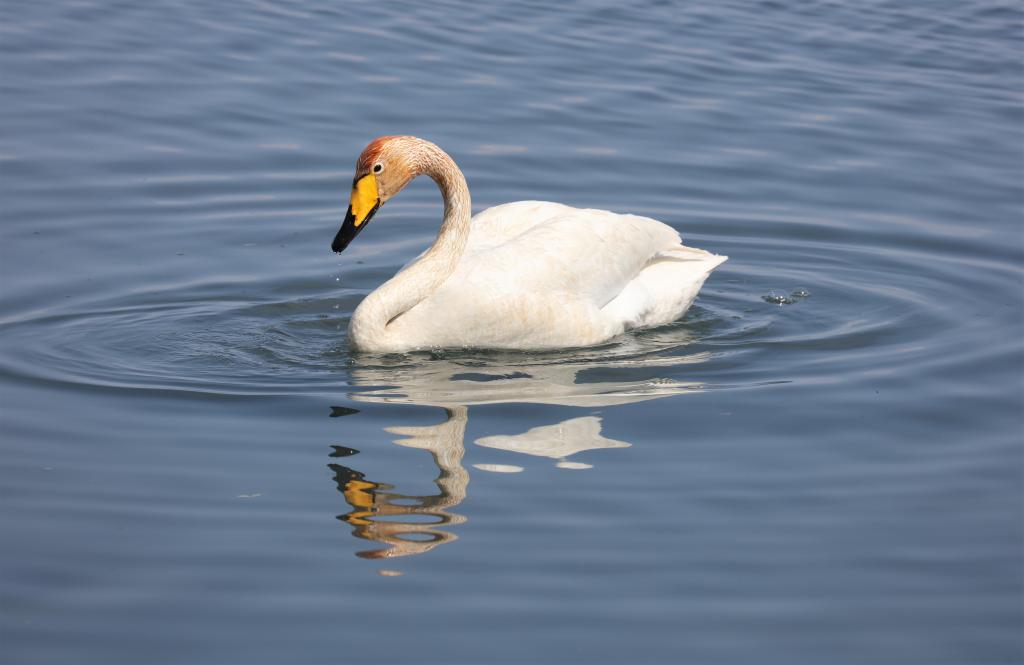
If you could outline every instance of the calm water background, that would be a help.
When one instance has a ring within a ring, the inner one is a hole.
[[[0,168],[2,172],[0,367],[3,442],[0,451],[0,659],[3,663],[564,662],[619,663],[1019,663],[1022,657],[1022,514],[1024,23],[1019,2],[620,3],[315,3],[4,2],[0,9]],[[368,140],[382,133],[419,134],[444,146],[466,171],[477,209],[512,200],[542,199],[656,216],[679,229],[688,243],[732,258],[710,278],[686,320],[585,351],[543,354],[441,353],[379,358],[349,354],[344,329],[358,300],[429,243],[440,217],[440,198],[430,181],[414,183],[340,258],[328,250],[344,211],[354,160]],[[787,306],[764,300],[808,292]]]

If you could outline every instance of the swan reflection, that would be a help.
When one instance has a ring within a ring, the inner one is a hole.
[[[443,409],[446,419],[434,425],[385,427],[385,431],[398,436],[394,444],[429,452],[439,473],[434,480],[438,493],[429,495],[398,494],[390,484],[365,478],[364,474],[341,464],[331,464],[339,490],[352,510],[338,518],[352,526],[354,536],[388,546],[357,553],[361,558],[378,559],[422,554],[458,537],[447,528],[464,523],[467,518],[452,511],[466,496],[470,475],[462,464],[470,406],[503,403],[539,403],[572,407],[597,408],[651,400],[701,389],[699,384],[648,376],[670,366],[701,362],[703,354],[678,357],[634,358],[604,360],[592,359],[574,363],[548,364],[528,361],[514,365],[467,360],[436,360],[375,365],[365,364],[352,366],[350,400],[367,403],[433,406]],[[556,460],[556,466],[567,469],[590,469],[590,465],[568,459],[587,450],[626,448],[632,444],[603,436],[601,417],[587,414],[552,423],[539,423],[517,434],[484,436],[473,441],[481,447]],[[521,466],[508,464],[474,464],[474,468],[484,471],[509,473],[523,471]],[[331,415],[355,411],[338,406]]]

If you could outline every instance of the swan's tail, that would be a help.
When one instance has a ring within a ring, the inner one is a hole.
[[[692,268],[708,273],[726,261],[729,257],[710,253],[704,250],[679,245],[670,249],[659,252],[653,256],[649,265],[662,260],[680,261],[692,264]]]
[[[708,275],[729,258],[701,250],[680,245],[654,255],[649,262],[618,296],[602,308],[602,313],[622,323],[625,329],[662,325],[678,319],[683,316],[692,303]]]

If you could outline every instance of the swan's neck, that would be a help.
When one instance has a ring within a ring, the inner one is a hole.
[[[431,177],[439,187],[444,201],[444,218],[436,240],[418,259],[366,297],[353,314],[349,330],[350,339],[359,349],[387,351],[388,347],[388,327],[390,323],[431,295],[456,269],[469,237],[471,214],[471,199],[464,176],[451,158],[438,147],[423,141],[415,154],[416,175],[425,174]]]

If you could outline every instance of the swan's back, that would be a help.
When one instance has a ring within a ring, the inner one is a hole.
[[[614,299],[629,281],[658,253],[681,245],[680,237],[674,229],[654,219],[593,209],[580,209],[554,203],[529,201],[507,204],[486,210],[473,219],[467,250],[453,279],[465,270],[465,281],[484,280],[518,291],[537,290],[588,301],[599,308]]]
[[[666,224],[650,218],[527,200],[493,207],[473,217],[467,248],[454,272],[434,294],[391,324],[401,326],[404,336],[442,337],[445,345],[461,346],[472,337],[470,344],[495,347],[534,348],[576,346],[596,343],[630,328],[665,323],[682,316],[709,272],[726,258],[683,247],[678,233]]]

